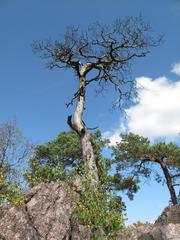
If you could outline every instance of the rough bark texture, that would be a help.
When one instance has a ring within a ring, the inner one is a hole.
[[[98,174],[98,172],[96,164],[95,157],[92,145],[90,139],[90,134],[86,128],[86,130],[83,136],[81,136],[81,142],[82,146],[83,158],[85,164],[85,168],[87,169],[89,173],[92,177],[93,181],[94,179],[96,183],[97,183],[99,179]]]
[[[84,107],[85,101],[85,95],[86,81],[84,76],[88,70],[88,65],[84,64],[82,64],[78,67],[80,68],[79,73],[79,90],[77,93],[77,103],[73,118],[73,120],[71,123],[71,118],[68,122],[69,126],[75,131],[76,131],[80,138],[81,142],[83,158],[83,160],[85,167],[89,174],[92,178],[93,181],[97,183],[99,179],[98,174],[98,170],[96,164],[95,157],[92,145],[90,139],[90,134],[82,118],[83,116]]]
[[[174,205],[178,204],[178,200],[177,199],[175,189],[174,189],[171,176],[166,165],[163,161],[164,160],[160,160],[159,163],[163,171],[166,181],[167,187],[168,187],[171,198],[171,200],[173,204]]]

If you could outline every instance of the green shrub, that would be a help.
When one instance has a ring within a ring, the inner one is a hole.
[[[31,161],[31,171],[25,173],[24,175],[30,187],[32,187],[42,182],[54,182],[60,180],[65,180],[65,171],[62,167],[58,166],[53,168],[51,166],[39,164],[40,163],[35,160]]]
[[[123,212],[123,206],[119,198],[112,193],[102,190],[101,186],[96,188],[92,186],[89,180],[85,180],[82,184],[83,188],[83,192],[80,196],[76,202],[76,207],[74,211],[73,218],[75,222],[87,226],[94,232],[99,229],[102,229],[104,232],[106,237],[103,239],[113,239],[118,231],[123,228],[124,224],[124,220],[125,220]]]
[[[19,188],[19,184],[18,183],[14,183],[6,180],[2,172],[0,172],[0,204],[9,203],[17,204],[18,205],[23,203],[24,202],[24,198],[23,191]]]

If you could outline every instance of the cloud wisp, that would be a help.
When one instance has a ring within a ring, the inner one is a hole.
[[[121,122],[118,128],[113,130],[114,131],[107,131],[103,133],[103,136],[104,138],[108,138],[110,142],[109,145],[111,146],[116,145],[117,142],[121,141],[120,133],[126,132],[126,130],[125,123],[123,122]]]
[[[176,74],[176,75],[180,76],[180,61],[172,65],[172,67],[171,72]]]

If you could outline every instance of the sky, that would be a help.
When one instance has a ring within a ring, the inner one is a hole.
[[[103,23],[112,23],[115,19],[142,14],[144,20],[150,23],[153,29],[153,34],[164,34],[164,42],[156,48],[152,49],[149,55],[143,59],[139,59],[134,63],[131,77],[137,80],[139,96],[138,103],[126,109],[127,117],[123,118],[122,114],[118,109],[112,111],[111,106],[114,95],[112,89],[97,97],[94,90],[95,86],[89,89],[87,94],[86,109],[84,119],[89,127],[98,127],[106,136],[110,137],[112,144],[118,140],[119,132],[130,131],[150,138],[152,142],[160,140],[179,142],[178,134],[180,130],[180,30],[180,0],[153,0],[149,1],[139,0],[90,0],[50,0],[0,0],[0,29],[1,33],[0,44],[0,123],[15,117],[19,126],[27,137],[35,143],[43,143],[54,139],[59,132],[69,130],[66,122],[67,116],[73,112],[74,107],[66,108],[66,104],[71,98],[76,89],[78,83],[71,70],[57,70],[51,71],[45,68],[45,62],[33,53],[31,45],[35,40],[58,39],[63,33],[66,27],[73,25],[84,29],[90,24],[98,20]],[[166,188],[159,185],[152,181],[147,184],[142,184],[141,190],[136,195],[134,201],[129,202],[126,197],[128,224],[138,220],[145,221],[154,221],[168,203],[169,196]]]

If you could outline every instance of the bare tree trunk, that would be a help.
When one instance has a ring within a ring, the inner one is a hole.
[[[74,130],[77,132],[80,137],[81,144],[82,148],[83,159],[85,167],[91,177],[93,181],[97,183],[99,179],[98,174],[98,170],[96,165],[94,152],[93,149],[90,138],[90,134],[87,127],[86,126],[82,119],[84,109],[85,95],[85,78],[82,76],[81,75],[79,79],[80,81],[79,91],[78,94],[77,103],[73,118],[73,120],[71,123],[71,115],[70,118],[68,121],[69,126]]]
[[[170,194],[173,205],[179,204],[178,203],[177,198],[175,190],[173,186],[172,180],[170,174],[166,165],[163,161],[164,160],[159,160],[158,162],[160,165],[162,169],[166,179],[166,183],[168,187]]]

